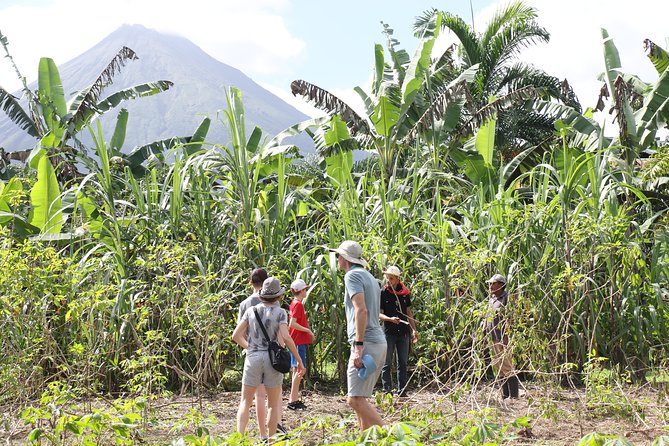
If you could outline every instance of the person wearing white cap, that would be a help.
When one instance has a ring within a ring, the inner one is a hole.
[[[396,353],[397,360],[397,394],[403,397],[406,393],[406,387],[408,380],[408,361],[410,342],[418,342],[418,334],[414,317],[412,312],[410,291],[400,280],[401,270],[394,264],[383,271],[387,282],[381,293],[381,309],[380,320],[384,322],[384,330],[388,348],[385,362],[381,376],[383,391],[389,394],[392,390],[392,380],[391,373],[393,357]]]
[[[297,368],[297,359],[291,354],[291,363],[292,371],[291,390],[287,407],[291,410],[306,410],[307,408],[300,398],[300,384],[303,377],[306,373],[306,360],[307,346],[313,342],[314,334],[309,328],[306,313],[304,308],[303,301],[306,298],[309,287],[302,279],[297,279],[291,283],[291,292],[293,299],[289,308],[289,331],[290,335],[297,347],[298,353],[305,365],[305,370],[300,373]]]
[[[347,402],[356,414],[360,430],[363,431],[374,425],[383,425],[383,421],[376,409],[368,400],[372,393],[381,371],[380,365],[385,363],[387,348],[385,336],[379,322],[380,306],[380,289],[378,283],[372,274],[365,269],[367,263],[362,257],[362,247],[356,242],[348,240],[341,243],[338,248],[329,250],[336,253],[338,266],[344,273],[344,302],[347,321],[347,332],[351,350],[347,372]],[[359,373],[364,368],[365,372]]]
[[[489,287],[489,309],[485,324],[486,332],[490,335],[493,345],[493,365],[499,378],[503,379],[502,388],[502,392],[503,398],[517,398],[519,391],[519,381],[513,369],[511,348],[509,346],[508,330],[509,330],[508,322],[504,317],[504,310],[508,301],[508,295],[506,289],[506,278],[500,274],[496,274],[487,280]]]

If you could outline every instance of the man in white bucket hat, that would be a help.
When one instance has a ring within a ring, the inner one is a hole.
[[[344,300],[347,323],[348,340],[351,345],[351,352],[348,365],[347,376],[348,391],[347,396],[347,403],[355,411],[361,432],[374,425],[383,425],[383,421],[376,409],[368,400],[381,373],[381,367],[385,362],[387,348],[385,336],[379,322],[380,306],[380,289],[378,283],[372,274],[365,269],[367,263],[362,257],[362,248],[357,242],[348,240],[341,243],[337,249],[328,249],[336,254],[339,269],[345,272],[344,281],[345,289]],[[365,365],[363,356],[372,357],[375,367],[370,367],[369,357]],[[364,367],[372,373],[357,373]]]

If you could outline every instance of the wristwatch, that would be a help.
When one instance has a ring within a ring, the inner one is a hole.
[[[354,344],[356,346],[363,346],[364,344],[364,342],[362,341],[355,341]]]

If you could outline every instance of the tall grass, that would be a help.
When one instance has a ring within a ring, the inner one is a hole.
[[[515,365],[529,376],[573,378],[593,354],[610,359],[610,365],[640,374],[651,368],[666,366],[669,313],[667,309],[668,236],[662,218],[634,185],[635,172],[624,169],[614,148],[585,152],[565,140],[540,162],[505,187],[500,179],[494,187],[472,184],[456,173],[441,171],[449,162],[434,157],[448,150],[415,144],[407,161],[384,182],[376,159],[354,165],[349,153],[332,154],[320,165],[300,165],[289,151],[266,151],[259,128],[247,135],[241,98],[233,89],[228,96],[227,122],[233,137],[230,145],[206,144],[203,152],[187,154],[177,148],[171,165],[150,168],[144,178],[111,164],[102,134],[95,134],[100,167],[63,194],[77,198],[68,225],[85,231],[81,238],[73,242],[17,243],[5,238],[0,253],[4,273],[0,281],[0,337],[5,355],[0,360],[3,388],[10,399],[36,396],[46,380],[74,380],[88,393],[126,391],[147,393],[213,389],[237,384],[230,371],[239,371],[243,357],[230,341],[239,303],[248,293],[248,272],[260,264],[287,285],[297,276],[317,285],[304,305],[317,338],[310,355],[312,378],[335,379],[343,386],[347,357],[342,276],[327,248],[350,238],[361,242],[372,273],[380,279],[388,264],[398,265],[411,292],[422,341],[413,347],[413,384],[450,387],[460,382],[475,383],[486,376],[488,339],[480,328],[486,305],[485,279],[498,272],[508,276]]]

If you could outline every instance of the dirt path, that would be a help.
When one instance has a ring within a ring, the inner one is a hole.
[[[389,398],[380,394],[374,399],[387,422],[418,420],[424,422],[432,434],[447,433],[458,424],[465,426],[467,421],[485,419],[500,426],[508,424],[521,417],[530,417],[530,429],[508,428],[518,435],[513,444],[576,445],[584,435],[594,432],[625,437],[636,445],[647,445],[660,435],[669,435],[669,401],[665,392],[650,388],[632,389],[599,403],[586,405],[584,390],[539,388],[529,385],[518,400],[501,400],[495,387],[487,386],[466,393],[461,392],[458,401],[454,402],[453,393],[430,390],[414,391],[404,398]],[[239,398],[239,392],[225,392],[203,398],[177,397],[156,400],[151,403],[152,416],[143,435],[144,444],[169,444],[176,438],[193,433],[193,422],[183,421],[201,417],[214,417],[199,424],[207,426],[212,435],[224,435],[234,432],[236,411]],[[284,423],[298,443],[308,445],[343,441],[349,439],[356,429],[355,420],[342,395],[332,391],[305,392],[304,400],[309,409],[305,411],[292,411],[285,408],[286,396],[284,391]],[[5,409],[0,427],[0,437],[6,438],[8,444],[24,444],[29,430],[18,418],[18,413],[12,418]],[[249,427],[249,434],[257,434],[256,422],[253,418]],[[181,421],[185,425],[182,430],[174,430]]]

